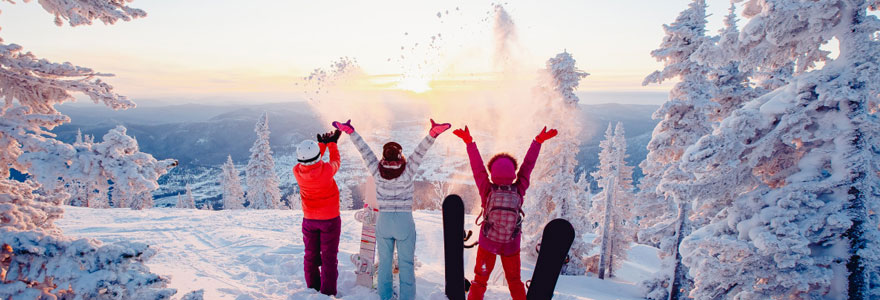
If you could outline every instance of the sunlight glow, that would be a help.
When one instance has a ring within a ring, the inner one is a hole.
[[[423,93],[428,91],[432,89],[430,85],[430,79],[426,78],[410,77],[402,77],[393,88],[410,91],[417,93]]]

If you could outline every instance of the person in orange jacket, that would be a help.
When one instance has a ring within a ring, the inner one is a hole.
[[[317,138],[318,142],[306,140],[297,145],[297,154],[298,164],[292,169],[300,189],[303,214],[302,229],[305,248],[304,259],[304,272],[307,286],[327,295],[333,295],[337,294],[338,265],[337,256],[341,230],[339,189],[335,181],[334,176],[339,169],[341,159],[336,142],[341,134],[339,130],[324,134],[318,134]],[[329,150],[329,163],[321,160],[325,150]]]

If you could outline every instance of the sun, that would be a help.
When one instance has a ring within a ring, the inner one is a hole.
[[[430,79],[426,78],[412,77],[406,76],[401,78],[395,86],[395,88],[403,90],[411,91],[415,93],[423,93],[428,91],[432,89],[430,85]]]

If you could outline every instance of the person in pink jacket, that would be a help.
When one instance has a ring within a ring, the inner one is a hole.
[[[530,184],[530,176],[539,154],[542,143],[558,134],[554,128],[547,132],[546,126],[532,142],[517,173],[517,160],[507,153],[496,154],[485,167],[481,155],[466,126],[463,130],[459,128],[453,132],[465,142],[473,174],[481,199],[481,204],[484,212],[481,216],[483,220],[480,231],[478,250],[474,272],[475,276],[468,294],[468,300],[482,300],[487,287],[487,282],[496,262],[496,256],[500,256],[505,275],[511,295],[513,300],[526,300],[525,286],[521,280],[520,264],[521,221],[524,214],[521,209],[524,195]]]

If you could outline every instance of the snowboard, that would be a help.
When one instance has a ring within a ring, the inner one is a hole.
[[[461,197],[453,194],[446,197],[442,204],[442,218],[444,241],[445,281],[445,294],[449,300],[465,300],[465,289],[464,264],[463,251],[464,253],[464,205]]]
[[[375,264],[376,236],[376,222],[378,214],[378,210],[371,207],[365,204],[364,209],[355,213],[355,219],[362,222],[362,231],[360,249],[359,253],[351,255],[351,260],[355,268],[356,280],[356,284],[369,288],[374,288],[374,277],[376,269]]]
[[[527,300],[538,300],[551,299],[553,295],[557,281],[566,258],[575,237],[575,232],[571,224],[567,221],[563,219],[554,219],[546,225],[543,231],[540,248],[533,275],[528,288],[527,295]]]

